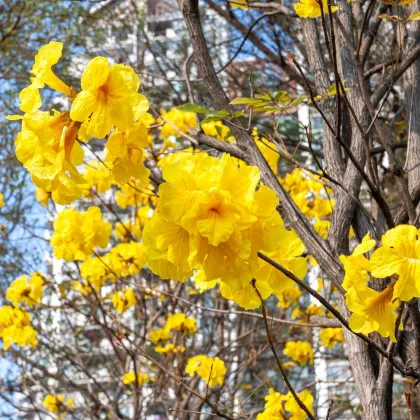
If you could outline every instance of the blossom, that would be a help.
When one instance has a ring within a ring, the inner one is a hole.
[[[96,57],[88,63],[83,72],[81,80],[82,91],[76,97],[72,104],[70,116],[73,121],[86,122],[86,129],[89,135],[99,138],[105,137],[115,125],[123,133],[131,126],[134,120],[134,108],[138,103],[141,98],[137,92],[140,85],[140,79],[129,66],[118,64],[109,65],[108,60],[104,57]]]
[[[307,363],[313,364],[314,351],[310,343],[305,341],[288,341],[285,346],[284,353],[288,357],[297,362],[302,366],[303,366]]]
[[[82,191],[79,185],[86,182],[75,167],[83,163],[83,151],[76,141],[77,132],[79,126],[69,118],[69,112],[59,113],[55,110],[52,115],[48,112],[36,111],[17,118],[22,119],[22,129],[18,134],[15,142],[17,158],[23,163],[24,167],[28,170],[35,185],[47,192],[51,192],[54,200],[59,204],[68,204],[81,197]]]
[[[279,300],[277,306],[281,308],[288,308],[295,303],[296,303],[302,294],[302,293],[297,286],[293,286],[284,290],[280,293],[275,294]]]
[[[170,330],[164,328],[153,329],[149,334],[149,338],[154,344],[158,344],[159,342],[163,342],[168,341],[171,337]]]
[[[265,404],[263,412],[258,414],[256,420],[283,420],[287,417],[283,405],[284,397],[278,392],[276,392],[273,388],[269,388],[269,394],[265,398],[266,403]]]
[[[205,134],[218,139],[222,141],[230,142],[234,142],[235,140],[229,128],[220,121],[209,121],[211,122],[201,123],[201,126]]]
[[[224,376],[227,371],[224,361],[216,357],[212,358],[205,355],[198,355],[189,359],[186,366],[185,371],[189,376],[194,376],[195,373],[203,380],[209,384],[210,388],[214,388],[218,383],[221,387],[224,382]]]
[[[49,201],[51,197],[51,193],[50,193],[46,191],[41,188],[37,188],[35,192],[35,196],[39,203],[44,206],[47,206]]]
[[[98,193],[104,193],[110,189],[114,183],[111,170],[103,163],[97,160],[90,162],[86,165],[86,171],[83,175],[86,181],[86,185],[84,186],[84,190],[88,190],[92,188]],[[84,194],[88,196],[90,191],[84,191]]]
[[[73,400],[72,398],[67,396],[67,397],[63,394],[59,394],[55,395],[48,395],[44,398],[43,402],[43,406],[48,410],[55,414],[59,413],[60,411],[73,408],[74,404]]]
[[[172,108],[170,111],[161,110],[161,119],[164,123],[161,128],[161,137],[164,139],[170,136],[180,137],[180,131],[184,133],[189,133],[190,128],[197,129],[197,121],[195,113],[182,111],[177,108]]]
[[[136,383],[136,376],[135,372],[131,371],[132,372],[125,373],[123,376],[123,382],[125,385],[134,384]],[[148,374],[140,372],[141,373],[137,373],[137,382],[138,386],[141,386],[151,381],[152,380],[149,376]]]
[[[164,354],[172,352],[177,353],[181,353],[185,352],[185,346],[176,346],[172,343],[171,343],[164,346],[156,346],[155,349],[156,352],[162,354]]]
[[[399,304],[397,300],[392,303],[394,286],[390,283],[381,293],[366,286],[360,289],[352,288],[346,293],[346,302],[349,309],[353,312],[349,320],[349,325],[353,332],[367,334],[376,331],[384,337],[390,337],[392,341],[396,341],[395,334],[395,326],[397,317],[396,310]]]
[[[288,420],[303,420],[307,419],[307,415],[303,409],[299,405],[296,399],[293,394],[289,391],[287,395],[284,398],[285,403],[284,407],[291,415]],[[296,394],[301,401],[308,409],[314,415],[313,402],[314,400],[310,390],[307,389],[302,392]]]
[[[196,322],[195,318],[188,317],[183,313],[178,313],[174,314],[169,314],[167,318],[166,327],[169,331],[173,330],[180,331],[184,331],[190,333],[194,333],[197,331]]]
[[[304,251],[305,247],[298,235],[292,230],[288,232],[285,228],[280,239],[279,237],[280,244],[277,250],[272,253],[268,253],[268,256],[277,263],[289,270],[299,278],[302,279],[305,277],[307,270],[307,266],[306,259],[301,256]],[[261,262],[261,267],[255,275],[256,280],[267,279],[270,286],[276,294],[280,294],[284,291],[294,286],[293,281],[266,261]]]
[[[3,207],[5,204],[3,199],[3,195],[4,194],[0,193],[0,207]]]
[[[144,157],[142,149],[148,146],[148,134],[146,126],[140,121],[138,121],[124,132],[116,130],[111,134],[106,144],[106,149],[107,153],[104,161],[112,163],[112,174],[115,180],[121,184],[125,184],[132,178],[137,179],[140,184],[148,185],[150,172],[143,164]]]
[[[40,303],[42,297],[43,291],[43,287],[44,281],[43,276],[38,273],[33,273],[29,279],[26,275],[20,277],[11,283],[7,291],[6,295],[6,299],[12,302],[16,306],[23,302],[28,306],[33,306]]]
[[[134,306],[136,302],[134,291],[132,288],[129,288],[124,290],[116,292],[117,293],[112,294],[112,302],[117,312],[121,313],[128,309],[130,307]]]
[[[42,103],[39,91],[46,84],[57,91],[65,94],[71,98],[75,95],[74,90],[68,86],[56,76],[52,69],[52,68],[59,60],[62,54],[63,43],[52,41],[51,42],[41,47],[35,57],[35,62],[30,72],[36,77],[31,78],[31,84],[20,92],[19,98],[20,100],[20,109],[25,112],[30,113],[34,111],[40,107]]]
[[[344,337],[342,328],[323,328],[320,332],[319,337],[321,341],[322,346],[329,348],[333,348],[337,343],[344,343]]]
[[[400,225],[385,233],[382,237],[382,246],[373,253],[370,262],[372,275],[379,278],[383,278],[393,275],[398,275],[398,279],[394,287],[394,292],[393,299],[399,298],[402,301],[409,301],[414,297],[420,297],[420,244],[419,235],[420,231],[415,226],[407,225]]]
[[[322,15],[322,13],[327,14],[329,13],[328,6],[328,0],[319,0],[322,1],[322,11],[320,5],[317,0],[300,0],[300,2],[295,5],[294,8],[299,17],[304,18],[316,18]],[[331,12],[334,13],[338,10],[338,6],[331,6]]]
[[[54,249],[54,255],[58,258],[62,258],[67,261],[82,260],[86,260],[92,253],[95,247],[105,248],[108,244],[112,229],[110,223],[103,221],[100,209],[97,207],[91,207],[85,212],[79,212],[71,208],[61,211],[54,222],[54,232],[51,238],[51,244]]]
[[[223,155],[221,160],[208,156],[187,160],[182,159],[173,164],[164,167],[163,176],[166,182],[159,187],[160,198],[158,207],[143,233],[143,240],[146,247],[146,261],[150,269],[163,278],[170,278],[183,281],[192,276],[194,269],[203,271],[202,277],[209,281],[219,280],[227,286],[222,288],[224,294],[239,297],[238,291],[247,288],[249,299],[244,294],[240,300],[242,306],[254,307],[260,305],[258,297],[251,286],[253,274],[260,267],[257,255],[259,250],[274,251],[284,230],[283,223],[276,210],[278,200],[275,193],[267,187],[261,186],[256,190],[259,180],[259,172],[256,167],[248,166],[227,155]],[[263,292],[263,283],[266,279],[261,279],[261,288]],[[268,289],[268,294],[264,293],[266,298],[272,293]]]
[[[37,331],[30,326],[31,317],[29,313],[17,308],[5,305],[0,308],[0,337],[3,341],[3,346],[4,350],[8,349],[10,345],[15,344],[21,347],[28,345],[35,347],[37,343],[36,332]]]

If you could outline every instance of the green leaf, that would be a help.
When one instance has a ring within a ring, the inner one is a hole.
[[[238,118],[244,116],[245,112],[244,114],[244,111],[237,111],[233,113],[233,118]]]
[[[260,99],[254,98],[247,98],[243,97],[241,98],[237,98],[230,102],[231,105],[248,105],[253,104],[251,105],[259,104],[263,104],[267,102],[265,101]]]
[[[190,103],[189,103],[178,106],[178,109],[185,112],[192,112],[200,114],[207,114],[212,112],[212,110],[210,110],[199,105]]]

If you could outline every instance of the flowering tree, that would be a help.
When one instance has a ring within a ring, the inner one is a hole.
[[[66,84],[55,69],[62,55],[63,43],[53,40],[39,49],[30,72],[30,83],[19,93],[21,113],[7,117],[22,124],[15,141],[16,155],[38,188],[36,195],[54,220],[50,242],[55,258],[52,272],[23,273],[5,290],[0,315],[0,335],[5,353],[18,371],[0,391],[1,398],[25,414],[79,418],[146,418],[155,414],[169,418],[199,418],[204,415],[230,419],[316,419],[324,409],[326,418],[390,419],[395,410],[417,416],[415,396],[420,354],[418,203],[420,199],[417,90],[419,13],[413,1],[328,4],[317,0],[305,0],[290,8],[275,2],[177,0],[193,48],[181,67],[187,95],[184,105],[157,112],[133,67],[97,55],[84,67],[79,86]],[[235,57],[246,43],[264,55],[264,63],[279,67],[290,89],[259,89],[250,82],[249,93],[240,95],[217,76],[230,66],[217,70],[203,31],[200,13],[207,6],[241,35]],[[313,363],[326,358],[348,360],[347,374],[356,387],[349,393],[358,403],[332,396],[323,402]],[[298,120],[300,110],[315,110],[323,120],[322,137],[318,138],[308,121]],[[267,18],[271,29],[287,35],[286,49],[253,27]],[[283,115],[293,119],[300,128],[300,139],[286,138],[277,125]],[[44,107],[41,92],[54,90],[64,106],[54,110]]]

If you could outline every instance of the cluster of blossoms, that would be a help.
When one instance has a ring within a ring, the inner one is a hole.
[[[141,272],[144,264],[144,248],[142,244],[135,242],[118,244],[107,253],[102,256],[91,257],[87,259],[81,264],[80,269],[84,282],[76,281],[74,284],[75,289],[86,295],[92,292],[92,288],[97,291],[108,281],[114,282],[125,277],[135,275]],[[129,301],[131,302],[134,300],[130,298]]]
[[[141,386],[152,381],[152,379],[148,374],[141,372],[137,373],[137,376],[135,372],[131,371],[132,372],[125,373],[123,376],[123,383],[126,385],[135,384],[133,385]]]
[[[352,314],[349,321],[350,326],[353,331],[367,334],[376,331],[383,336],[395,341],[395,335],[397,315],[396,311],[399,305],[399,301],[407,302],[414,298],[420,297],[420,250],[419,231],[415,226],[407,225],[400,225],[385,233],[382,237],[380,246],[372,254],[369,261],[365,254],[372,251],[376,245],[376,241],[370,238],[368,233],[350,256],[340,256],[340,260],[345,268],[345,277],[342,285],[346,292],[346,303]],[[372,277],[380,279],[392,277],[392,280],[381,293],[368,286],[370,279],[369,273]]]
[[[335,200],[330,198],[332,192],[329,188],[324,186],[320,180],[299,168],[295,168],[292,172],[287,174],[284,178],[279,178],[280,183],[282,184],[293,200],[305,216],[313,223],[315,228],[322,237],[326,239],[330,225],[328,218],[331,215]]]
[[[302,278],[306,273],[307,267],[306,260],[300,256],[305,248],[294,231],[287,231],[276,209],[278,202],[275,192],[263,185],[259,185],[260,175],[258,168],[249,166],[226,154],[219,159],[203,154],[196,154],[188,160],[184,159],[164,167],[163,176],[166,182],[160,185],[158,206],[152,218],[145,228],[143,234],[143,242],[146,247],[146,262],[150,269],[162,278],[184,281],[192,276],[195,270],[201,271],[201,278],[207,281],[221,281],[221,294],[246,308],[257,308],[261,302],[253,287],[252,279],[256,279],[258,289],[264,299],[271,295],[273,291],[278,292],[289,286],[291,281],[267,264],[259,261],[257,253],[263,251]]]
[[[6,351],[10,345],[15,344],[22,347],[29,345],[33,347],[37,345],[37,332],[31,325],[31,315],[19,306],[32,307],[40,303],[43,293],[44,278],[40,273],[36,272],[29,277],[25,275],[18,278],[11,283],[6,293],[6,299],[14,304],[14,306],[3,305],[0,309],[0,337],[3,342],[3,347]]]
[[[193,334],[197,331],[196,318],[188,317],[183,313],[179,313],[173,314],[169,313],[164,327],[155,329],[150,332],[149,335],[150,340],[155,344],[155,351],[159,353],[179,352],[182,353],[185,351],[185,346],[173,343],[169,343],[165,345],[161,345],[172,339],[172,332],[177,331],[182,333],[182,338],[184,338],[186,334]]]
[[[55,414],[59,414],[60,413],[64,414],[69,411],[74,407],[74,403],[72,398],[68,396],[67,397],[63,394],[58,394],[56,395],[48,395],[44,398],[43,402],[43,406],[49,411]]]
[[[136,301],[134,290],[131,288],[126,288],[128,289],[121,290],[116,292],[111,295],[112,302],[117,312],[121,313],[126,311],[129,308],[135,305]]]
[[[193,376],[196,374],[204,381],[209,384],[209,388],[214,388],[218,383],[221,387],[224,382],[224,377],[227,371],[224,361],[216,357],[209,357],[205,355],[198,355],[189,359],[186,366],[185,371],[189,376]]]
[[[293,360],[297,362],[302,366],[306,365],[308,362],[313,365],[314,355],[314,351],[310,343],[305,341],[288,341],[285,346],[284,354]]]
[[[306,413],[300,408],[295,398],[290,392],[286,395],[282,395],[274,390],[273,388],[269,388],[269,394],[265,398],[266,401],[263,413],[258,413],[257,420],[281,420],[288,418],[291,420],[305,420],[307,417]],[[309,390],[306,390],[297,394],[299,398],[312,414],[314,415],[313,404],[314,399]],[[290,417],[287,417],[286,412],[290,414]]]
[[[59,42],[51,42],[38,50],[32,70],[31,84],[20,93],[20,108],[24,112],[24,116],[10,116],[11,120],[22,119],[22,129],[16,140],[16,155],[30,173],[34,183],[46,193],[50,193],[55,201],[60,204],[69,204],[82,196],[82,186],[87,183],[76,167],[83,163],[84,155],[79,143],[94,137],[101,139],[109,135],[106,145],[107,153],[105,161],[115,181],[120,184],[125,184],[133,177],[146,185],[150,171],[143,166],[143,149],[148,145],[148,131],[142,121],[148,109],[147,99],[139,93],[140,79],[130,67],[119,64],[110,64],[105,57],[96,57],[87,64],[81,78],[81,92],[77,93],[75,89],[68,86],[55,75],[52,68],[59,60],[62,54],[63,45]],[[40,91],[45,85],[67,96],[71,108],[67,111],[39,111],[42,104]]]
[[[96,247],[105,248],[108,244],[112,230],[111,223],[103,221],[101,211],[99,207],[91,207],[85,212],[79,212],[71,208],[66,209],[61,212],[54,221],[54,233],[51,238],[51,244],[54,249],[54,254],[57,258],[67,260],[65,261],[85,260],[90,256]]]

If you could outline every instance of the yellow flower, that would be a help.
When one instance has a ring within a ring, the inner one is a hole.
[[[274,253],[268,253],[269,257],[281,265],[295,274],[298,278],[302,279],[305,277],[307,270],[307,266],[306,259],[301,256],[305,249],[304,245],[296,233],[292,230],[288,231],[284,228],[279,239],[281,242],[279,247]],[[267,279],[270,286],[276,294],[280,294],[285,290],[289,289],[294,286],[293,281],[283,274],[283,273],[264,261],[265,262],[261,262],[261,267],[255,275],[256,280],[260,280]]]
[[[116,239],[120,239],[124,242],[129,242],[132,238],[133,236],[139,239],[141,238],[141,226],[138,224],[132,224],[131,220],[128,220],[121,223],[119,222],[115,224],[115,233]]]
[[[137,181],[133,181],[129,184],[124,185],[120,188],[122,189],[116,193],[116,201],[118,205],[122,208],[133,207],[141,207],[147,204],[153,204],[156,200],[156,196],[153,187],[149,186],[145,186]]]
[[[15,280],[9,287],[6,294],[6,299],[12,302],[16,307],[22,302],[29,306],[33,306],[40,303],[42,297],[43,291],[43,287],[44,281],[42,276],[38,273],[33,273],[30,278],[30,279],[25,275]]]
[[[66,398],[64,394],[58,394],[56,395],[48,395],[44,398],[43,402],[43,406],[49,411],[50,411],[55,414],[59,413],[59,412],[64,410],[70,408],[70,409],[74,407],[74,403],[72,398],[67,396]]]
[[[321,7],[317,0],[300,0],[300,3],[295,4],[294,8],[299,17],[304,18],[316,18],[322,15],[322,11],[325,15],[329,13],[327,0],[320,0],[322,3],[322,10],[321,12]],[[331,12],[334,13],[338,10],[338,6],[331,6]]]
[[[196,129],[197,127],[197,123],[196,114],[191,112],[186,112],[182,111],[177,108],[173,108],[169,111],[161,110],[161,119],[164,121],[170,121],[164,123],[161,128],[161,137],[164,139],[170,136],[180,137],[182,135],[178,132],[180,131],[184,133],[189,133],[190,127]]]
[[[123,381],[124,385],[135,384],[136,381],[136,377],[135,372],[128,372],[123,375]],[[151,381],[152,379],[145,373],[139,373],[138,372],[137,377],[138,386],[141,386]]]
[[[134,306],[136,302],[134,291],[131,287],[122,291],[119,291],[113,294],[112,295],[112,302],[117,312],[121,313],[128,309],[130,307]]]
[[[110,270],[109,277],[112,281],[116,281],[120,278],[140,273],[144,264],[144,247],[141,243],[134,242],[119,244],[112,248],[110,252],[103,256],[102,260],[106,264],[107,270]]]
[[[155,349],[156,352],[161,354],[165,354],[171,352],[177,353],[181,353],[185,352],[185,347],[183,346],[175,346],[175,345],[171,343],[164,346],[156,346]]]
[[[312,304],[307,307],[306,312],[307,315],[311,316],[313,315],[320,316],[324,315],[324,311],[323,307],[316,304]]]
[[[196,319],[192,318],[187,318],[184,313],[179,313],[175,314],[169,314],[167,318],[166,328],[170,331],[172,330],[181,331],[185,331],[191,333],[195,333],[197,330],[196,323]]]
[[[297,362],[302,366],[303,366],[307,363],[313,364],[314,352],[312,347],[309,342],[303,341],[288,341],[285,346],[283,353],[287,356],[293,360]]]
[[[290,391],[284,398],[285,404],[285,408],[291,415],[288,420],[306,420],[307,416],[304,410],[300,408],[300,407],[293,395]],[[313,403],[314,400],[310,390],[307,389],[302,392],[297,394],[299,398],[312,414],[314,414]]]
[[[36,332],[30,325],[31,318],[29,313],[17,308],[9,306],[2,306],[0,309],[0,337],[3,341],[3,346],[4,350],[8,349],[10,345],[15,344],[19,345],[21,347],[28,345],[35,347],[37,343]]]
[[[0,207],[3,207],[5,204],[3,199],[3,195],[4,194],[0,193]]]
[[[88,190],[93,187],[97,193],[104,193],[110,189],[114,183],[112,175],[111,170],[100,161],[91,161],[86,167],[86,172],[84,173],[84,177],[86,180],[86,186],[84,186],[84,190]],[[88,196],[90,191],[84,191],[84,194]]]
[[[344,337],[343,333],[342,328],[325,328],[321,330],[319,337],[321,341],[322,346],[329,348],[333,348],[337,343],[344,343]]]
[[[106,162],[112,162],[112,174],[115,180],[121,184],[125,184],[132,178],[137,179],[140,184],[148,185],[150,172],[143,164],[144,157],[142,149],[148,146],[148,134],[146,126],[140,121],[129,127],[125,133],[116,130],[111,134],[106,144],[107,153],[105,159]]]
[[[170,331],[168,329],[164,328],[153,329],[149,334],[149,337],[151,341],[155,344],[162,342],[168,341],[171,337]]]
[[[366,286],[360,289],[352,288],[346,293],[346,302],[349,309],[353,312],[349,320],[349,326],[354,332],[366,334],[376,331],[384,337],[390,337],[392,341],[396,342],[395,333],[395,326],[397,317],[396,310],[399,304],[397,300],[392,303],[394,285],[388,285],[382,292],[378,292]]]
[[[82,191],[79,185],[85,183],[84,179],[79,173],[75,166],[83,164],[83,151],[76,141],[76,137],[79,125],[70,120],[68,112],[59,113],[55,111],[53,115],[48,112],[37,111],[22,117],[22,130],[18,134],[15,142],[17,158],[22,162],[31,175],[33,181],[37,187],[52,193],[52,198],[59,204],[69,204],[81,196]]]
[[[396,274],[399,278],[395,284],[393,299],[397,298],[403,301],[409,301],[414,297],[420,297],[420,244],[419,235],[420,231],[413,226],[409,225],[400,225],[385,233],[382,237],[382,246],[373,253],[370,262],[372,275],[379,278],[382,278]]]
[[[20,102],[20,109],[25,112],[30,113],[34,111],[40,107],[42,103],[39,89],[44,87],[44,83],[57,91],[65,94],[71,98],[75,95],[74,90],[68,86],[57,77],[52,70],[52,68],[58,61],[62,54],[63,43],[51,41],[50,43],[40,48],[35,58],[35,62],[30,72],[36,77],[31,78],[31,85],[25,88],[21,91],[19,96]]]
[[[46,206],[47,206],[49,201],[51,197],[51,193],[46,191],[41,188],[37,188],[35,192],[35,194],[36,198],[41,205]]]
[[[280,293],[276,294],[276,295],[279,300],[277,306],[281,308],[289,308],[292,304],[296,303],[302,294],[300,290],[297,286],[293,286],[293,287],[286,289]]]
[[[184,371],[190,376],[194,376],[195,372],[204,381],[209,384],[210,388],[214,388],[218,383],[221,387],[224,382],[224,377],[227,371],[224,361],[223,361],[217,357],[211,358],[205,355],[198,355],[189,359],[188,360],[187,365]]]
[[[263,412],[258,414],[256,420],[284,420],[286,417],[285,411],[283,407],[284,396],[283,396],[278,392],[276,392],[273,388],[269,388],[269,394],[265,398],[266,403],[265,404]]]
[[[74,96],[74,91],[57,77],[52,70],[52,68],[59,60],[62,54],[63,43],[51,41],[50,43],[40,48],[35,58],[35,62],[32,68],[31,72],[35,77],[37,82],[44,84],[46,84],[55,90],[65,94],[70,97]]]
[[[132,124],[134,120],[134,109],[141,99],[137,92],[140,85],[140,80],[131,67],[119,64],[110,65],[105,57],[96,57],[90,61],[83,71],[81,82],[82,91],[78,94],[73,102],[70,114],[72,120],[82,122],[88,121],[86,125],[87,134],[99,138],[104,138],[115,125],[121,131],[126,131]]]
[[[209,135],[222,141],[230,142],[234,142],[235,138],[233,137],[229,128],[220,121],[212,121],[205,123],[201,123],[201,126],[205,134]]]
[[[54,232],[51,238],[51,244],[54,249],[54,255],[58,258],[62,258],[67,261],[82,260],[86,260],[92,253],[95,247],[105,248],[108,244],[111,233],[111,223],[102,221],[101,210],[97,207],[90,207],[87,211],[82,213],[70,208],[62,210],[54,222]]]

